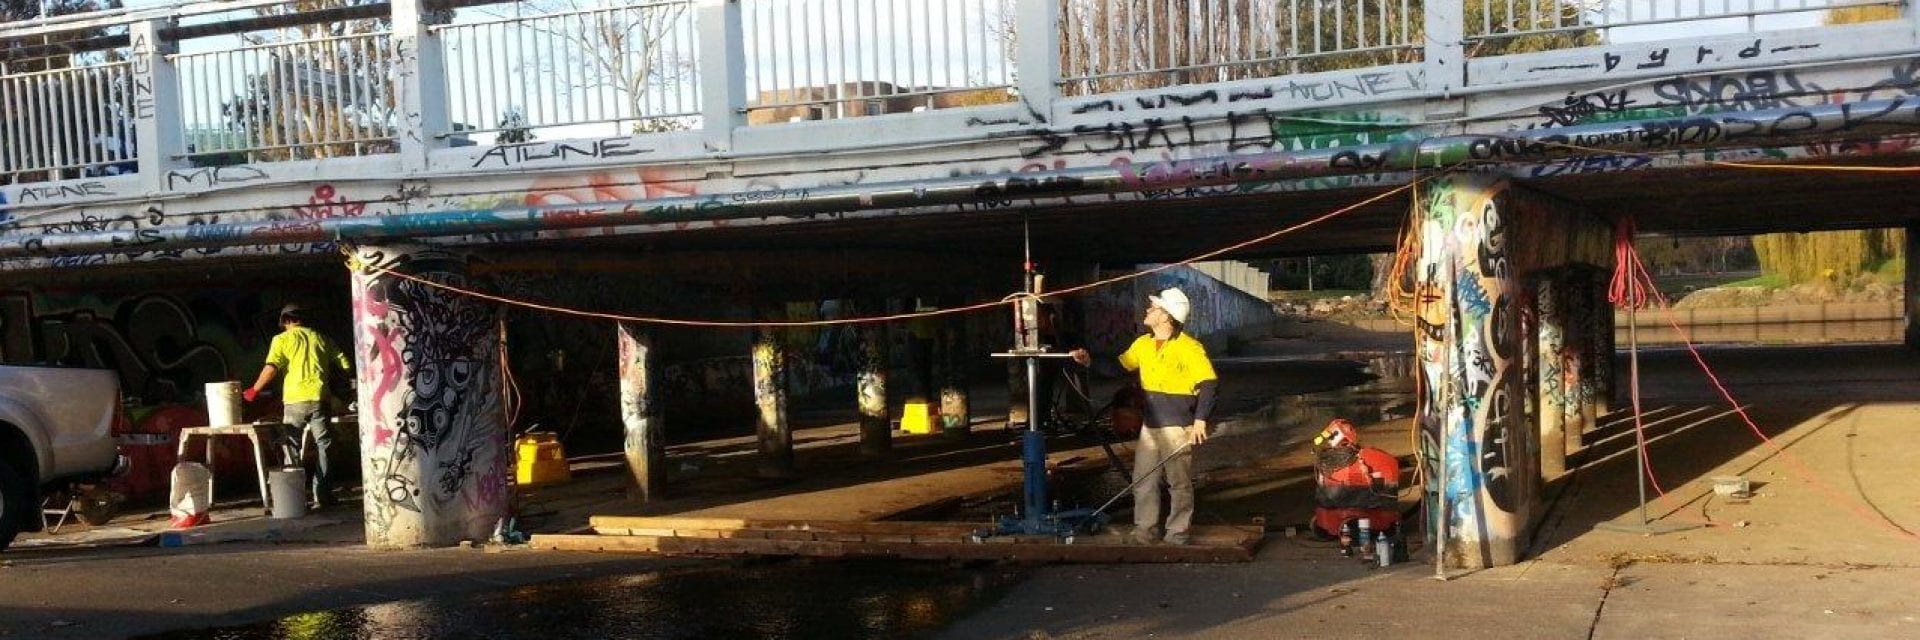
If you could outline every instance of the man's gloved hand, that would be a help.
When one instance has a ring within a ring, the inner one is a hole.
[[[242,395],[245,402],[253,402],[257,397],[260,392],[256,389],[251,389],[251,388],[244,391]]]

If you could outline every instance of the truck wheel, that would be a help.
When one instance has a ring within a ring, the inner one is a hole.
[[[20,473],[4,460],[0,460],[0,550],[4,550],[14,539],[29,515],[34,509],[31,499],[33,493],[32,488]]]

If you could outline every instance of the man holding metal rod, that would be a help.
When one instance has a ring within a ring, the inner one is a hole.
[[[1152,544],[1161,540],[1160,501],[1162,484],[1170,493],[1170,508],[1165,522],[1164,539],[1167,544],[1183,545],[1189,542],[1188,532],[1194,511],[1191,447],[1207,440],[1207,424],[1216,398],[1218,379],[1201,342],[1182,331],[1191,310],[1190,300],[1176,287],[1148,297],[1150,303],[1142,322],[1148,330],[1118,357],[1119,364],[1128,371],[1138,371],[1147,402],[1145,421],[1138,440],[1134,465],[1134,543]],[[1085,366],[1091,358],[1084,348],[1070,352],[1075,361]]]

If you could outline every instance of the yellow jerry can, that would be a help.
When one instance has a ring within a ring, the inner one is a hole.
[[[934,410],[931,404],[924,402],[907,402],[903,408],[900,421],[900,430],[910,434],[927,434],[934,433],[937,423],[933,417]]]
[[[548,432],[533,432],[520,437],[516,443],[516,483],[523,486],[570,481],[570,471],[563,447],[555,434]]]

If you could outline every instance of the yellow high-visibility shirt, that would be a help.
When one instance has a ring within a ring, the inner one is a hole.
[[[274,336],[265,363],[276,368],[283,377],[282,403],[315,402],[321,400],[326,390],[328,367],[338,367],[340,371],[351,371],[351,364],[344,354],[318,333],[304,326],[294,326]]]
[[[1119,358],[1120,364],[1129,371],[1138,371],[1148,402],[1146,424],[1150,427],[1188,426],[1196,419],[1208,419],[1212,408],[1213,389],[1217,376],[1202,344],[1184,332],[1162,343],[1149,334],[1139,337]]]

